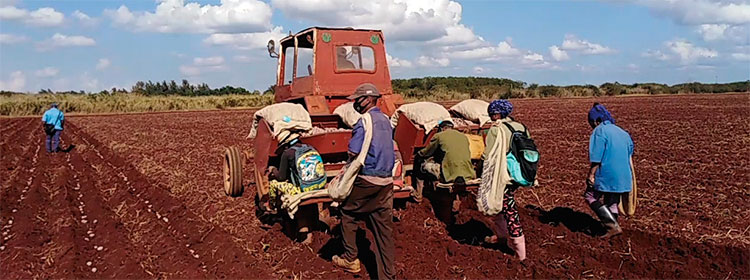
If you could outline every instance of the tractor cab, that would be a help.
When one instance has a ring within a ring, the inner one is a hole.
[[[294,35],[290,35],[280,40],[278,53],[275,41],[269,41],[268,46],[269,56],[278,59],[277,79],[274,86],[275,102],[289,102],[301,104],[307,109],[311,116],[331,115],[336,107],[347,102],[347,98],[361,83],[373,83],[383,95],[378,104],[384,113],[391,115],[403,101],[401,97],[393,93],[382,31],[346,28],[333,28],[311,27]]]

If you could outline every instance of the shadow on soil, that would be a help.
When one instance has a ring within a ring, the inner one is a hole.
[[[77,145],[72,144],[68,145],[65,149],[60,150],[61,152],[68,153],[72,151],[76,146]]]
[[[377,277],[377,265],[375,252],[370,249],[371,243],[368,239],[365,230],[358,228],[356,235],[356,243],[358,251],[358,255],[357,257],[365,268],[369,276],[374,279]],[[345,251],[341,237],[340,235],[335,238],[332,238],[317,251],[318,255],[325,260],[330,261],[334,255],[342,255]],[[333,228],[333,232],[340,232],[340,225]]]
[[[468,211],[477,211],[475,204],[475,197],[465,192],[458,193],[452,193],[441,190],[433,190],[425,188],[424,196],[429,202],[436,218],[444,224],[450,237],[461,244],[476,246],[497,250],[509,255],[514,255],[513,250],[507,246],[506,239],[502,238],[496,243],[486,243],[484,238],[494,235],[492,230],[486,222],[477,219]],[[454,213],[453,208],[459,209]]]
[[[537,206],[531,205],[527,205],[526,208],[535,211],[540,222],[555,226],[561,224],[567,228],[572,232],[580,232],[590,236],[600,236],[606,234],[606,229],[602,226],[600,222],[588,214],[576,211],[570,208],[564,207],[557,207],[549,211],[546,211]]]

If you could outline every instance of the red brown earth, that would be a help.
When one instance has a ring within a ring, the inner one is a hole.
[[[448,228],[438,222],[428,200],[420,204],[407,203],[396,212],[396,267],[400,278],[750,278],[750,98],[749,94],[569,99],[515,100],[514,116],[528,126],[542,153],[539,188],[519,190],[518,196],[522,222],[527,239],[528,261],[520,264],[505,249],[482,246],[479,241],[489,233],[479,212],[466,209],[457,218],[458,224]],[[329,257],[342,251],[341,243],[331,232],[316,232],[311,246],[296,243],[282,233],[280,224],[269,226],[261,224],[254,211],[251,164],[245,171],[246,194],[235,200],[224,195],[221,183],[221,154],[228,145],[252,150],[246,138],[253,111],[234,111],[185,112],[94,116],[70,116],[63,138],[63,148],[74,146],[70,153],[46,154],[38,118],[0,118],[0,232],[0,277],[4,279],[33,278],[350,278],[354,276],[332,268]],[[622,219],[624,234],[608,241],[592,236],[600,229],[581,197],[587,164],[588,126],[585,113],[595,100],[606,104],[617,120],[617,124],[630,132],[636,144],[635,163],[639,181],[640,204],[635,216]],[[367,277],[375,264],[363,238],[361,254],[367,269],[354,277]],[[471,205],[470,197],[463,204]]]

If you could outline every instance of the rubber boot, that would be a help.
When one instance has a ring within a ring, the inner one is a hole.
[[[519,261],[524,261],[526,258],[525,235],[522,235],[518,237],[512,237],[508,240],[508,244],[511,249],[515,252],[517,257],[518,257]]]
[[[507,238],[509,235],[507,226],[507,222],[503,214],[501,213],[496,216],[491,218],[492,228],[495,235],[485,237],[485,243],[497,243],[500,239]]]
[[[621,234],[622,230],[619,225],[617,221],[616,215],[612,214],[609,209],[598,201],[596,201],[590,205],[590,206],[596,214],[604,226],[607,230],[606,234],[601,237],[604,238],[609,238]]]

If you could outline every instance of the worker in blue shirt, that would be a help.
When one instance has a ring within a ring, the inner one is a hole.
[[[332,256],[332,263],[336,266],[352,273],[358,273],[361,269],[361,264],[358,258],[357,234],[358,226],[357,220],[365,220],[374,237],[376,248],[377,275],[371,275],[371,278],[384,279],[395,279],[394,261],[395,257],[395,245],[393,237],[393,170],[396,157],[392,137],[393,129],[388,118],[376,105],[381,94],[373,84],[366,83],[359,86],[349,98],[354,101],[354,109],[361,114],[370,114],[372,121],[372,139],[365,158],[363,166],[355,181],[349,197],[341,204],[341,228],[345,252],[340,256]],[[351,158],[355,158],[362,150],[365,137],[365,130],[361,118],[354,127],[348,149]]]
[[[57,103],[52,103],[50,108],[43,114],[42,119],[42,123],[46,136],[46,149],[48,153],[51,153],[60,151],[59,142],[60,144],[60,135],[64,127],[65,118],[63,112],[58,109]]]
[[[617,222],[618,216],[618,205],[623,195],[627,195],[633,188],[631,158],[635,146],[630,136],[626,131],[615,125],[615,120],[603,105],[596,102],[588,114],[588,121],[593,129],[590,139],[589,150],[590,167],[587,180],[587,187],[583,197],[596,214],[607,230],[605,238],[621,234],[622,230]],[[599,200],[603,198],[603,203]]]

